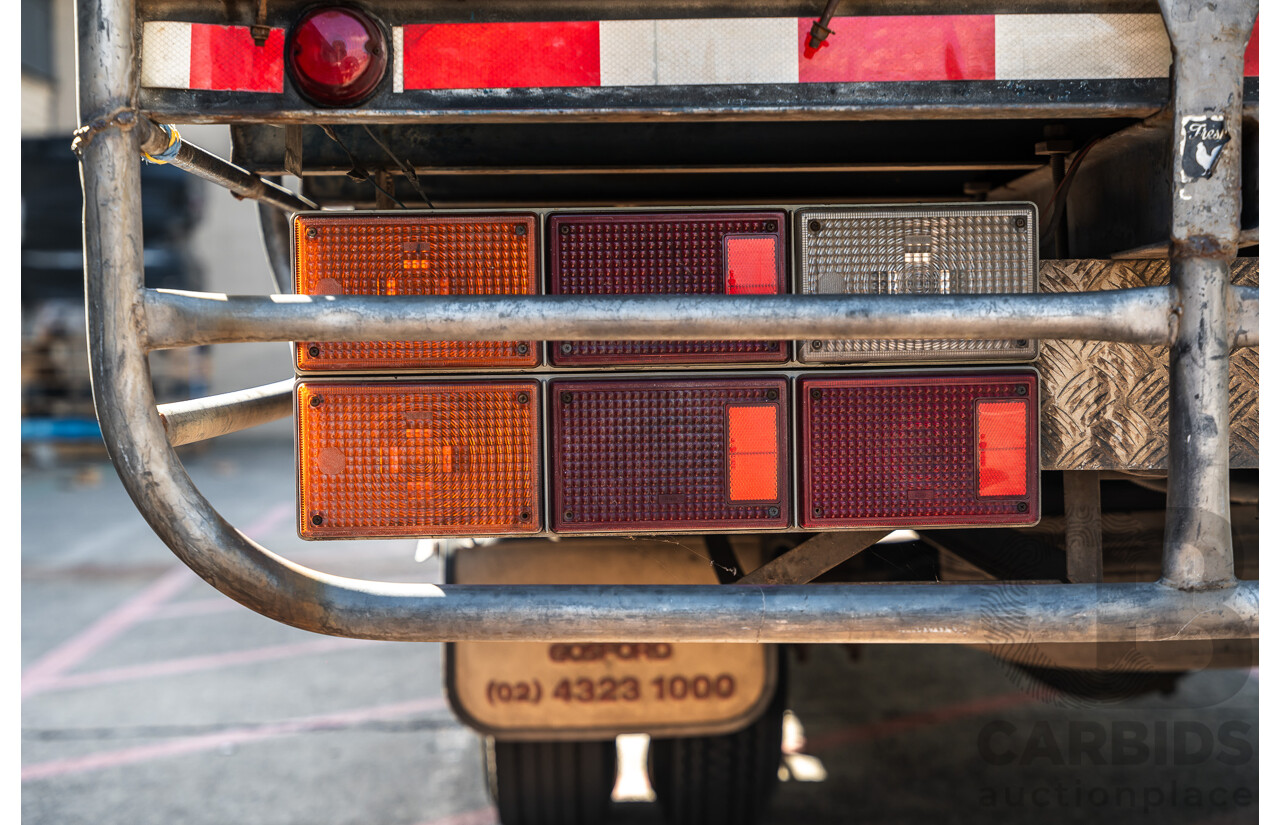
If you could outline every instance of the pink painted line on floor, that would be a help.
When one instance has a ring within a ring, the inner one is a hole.
[[[235,728],[215,733],[178,738],[158,743],[33,764],[22,768],[22,782],[38,781],[65,775],[100,770],[214,750],[230,745],[241,745],[321,730],[342,730],[365,722],[393,719],[444,709],[446,702],[441,696],[405,702],[287,720],[250,727]]]
[[[498,825],[498,817],[496,809],[491,805],[486,807],[453,814],[419,823],[419,825]]]
[[[214,598],[197,599],[161,605],[153,612],[142,619],[144,621],[152,621],[220,613],[248,609],[228,597],[220,595]]]
[[[104,669],[59,677],[44,687],[45,691],[68,690],[143,679],[182,674],[277,660],[292,657],[355,649],[374,644],[390,644],[358,639],[323,637],[305,642],[212,654],[163,660],[136,665]]]
[[[137,595],[99,619],[83,631],[64,642],[26,668],[22,674],[22,695],[24,699],[40,692],[100,648],[152,613],[157,607],[175,596],[197,579],[187,567],[179,567],[163,575]]]
[[[161,576],[144,590],[95,622],[83,631],[55,648],[23,671],[22,678],[22,698],[38,694],[59,680],[61,676],[109,642],[137,623],[145,620],[164,604],[197,579],[187,567],[179,567]],[[274,506],[247,527],[244,533],[251,537],[268,532],[292,514],[292,504],[282,503]]]
[[[283,523],[291,519],[295,511],[294,503],[281,503],[276,505],[240,531],[246,536],[256,541],[275,530]]]
[[[943,706],[919,712],[830,732],[808,739],[802,752],[812,754],[839,746],[875,740],[920,728],[942,724],[960,719],[1027,704],[1037,700],[1033,694],[1017,691]]]

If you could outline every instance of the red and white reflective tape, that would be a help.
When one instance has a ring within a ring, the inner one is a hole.
[[[748,18],[546,22],[413,24],[393,28],[393,91],[482,89],[967,80],[1075,80],[1167,78],[1172,55],[1165,28],[1159,14],[1029,14],[917,16],[837,17],[829,24],[834,33],[817,51],[806,48],[812,18]],[[273,29],[264,47],[254,44],[247,27],[148,21],[143,32],[142,85],[146,87],[269,92],[283,91],[283,30]],[[1246,58],[1245,76],[1258,76],[1258,34],[1256,25]]]
[[[141,82],[142,87],[271,93],[282,93],[284,88],[283,48],[284,29],[272,29],[264,45],[258,46],[253,40],[249,27],[175,22],[146,22],[143,28]]]

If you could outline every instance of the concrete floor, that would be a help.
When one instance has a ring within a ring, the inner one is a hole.
[[[30,823],[360,823],[364,825],[490,825],[495,819],[484,789],[478,738],[454,721],[441,696],[439,646],[363,642],[314,636],[261,618],[224,598],[183,568],[142,522],[105,462],[22,473],[23,561],[23,820]],[[771,823],[1109,822],[1220,823],[1258,821],[1258,685],[1256,671],[1215,671],[1190,675],[1169,695],[1144,695],[1117,702],[1088,702],[1049,694],[1015,669],[972,650],[947,647],[880,646],[858,650],[814,646],[792,651],[787,774],[768,817]],[[305,544],[294,535],[292,454],[287,441],[245,439],[214,446],[187,460],[197,484],[232,523],[281,554],[330,572],[391,580],[438,581],[438,561],[414,561],[414,541]],[[615,802],[616,822],[661,823],[653,802]],[[628,770],[618,789],[633,800],[644,793],[644,775]]]

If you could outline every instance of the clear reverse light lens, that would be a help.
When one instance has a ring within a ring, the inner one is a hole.
[[[1002,203],[932,206],[807,208],[796,212],[795,234],[798,239],[798,290],[804,294],[942,294],[1035,293],[1038,285],[1037,225],[1035,204]],[[1036,341],[1023,339],[988,340],[862,339],[805,341],[799,346],[799,360],[811,363],[869,363],[890,361],[1031,360],[1036,356]]]

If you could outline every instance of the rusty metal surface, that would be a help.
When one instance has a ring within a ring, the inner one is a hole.
[[[1066,470],[1166,469],[1169,408],[1168,348],[1097,341],[1042,340],[1038,365],[1043,381],[1041,438],[1043,466],[1047,469]],[[1052,293],[1162,285],[1169,283],[1169,261],[1045,261],[1041,267],[1041,292]],[[1258,467],[1258,348],[1248,347],[1235,349],[1230,358],[1231,467]],[[1232,281],[1238,286],[1258,287],[1258,259],[1237,259],[1232,265]]]
[[[928,295],[825,295],[375,296],[251,296],[146,289],[144,299],[149,348],[160,349],[218,343],[274,341],[449,340],[738,340],[884,338],[987,338],[996,327],[1004,338],[1074,337],[1152,343],[1168,341],[1175,296],[1169,287],[1078,294]],[[1244,344],[1256,339],[1256,319],[1239,318],[1241,333],[1233,343]]]
[[[317,204],[253,173],[240,168],[178,137],[175,155],[165,162],[229,190],[238,198],[250,198],[288,212],[306,211],[317,208]],[[170,135],[158,124],[146,118],[140,118],[136,126],[141,151],[158,157],[169,148]]]
[[[158,412],[170,442],[174,446],[198,442],[252,427],[291,415],[293,407],[293,379],[288,379],[267,385],[208,397],[159,405]]]

